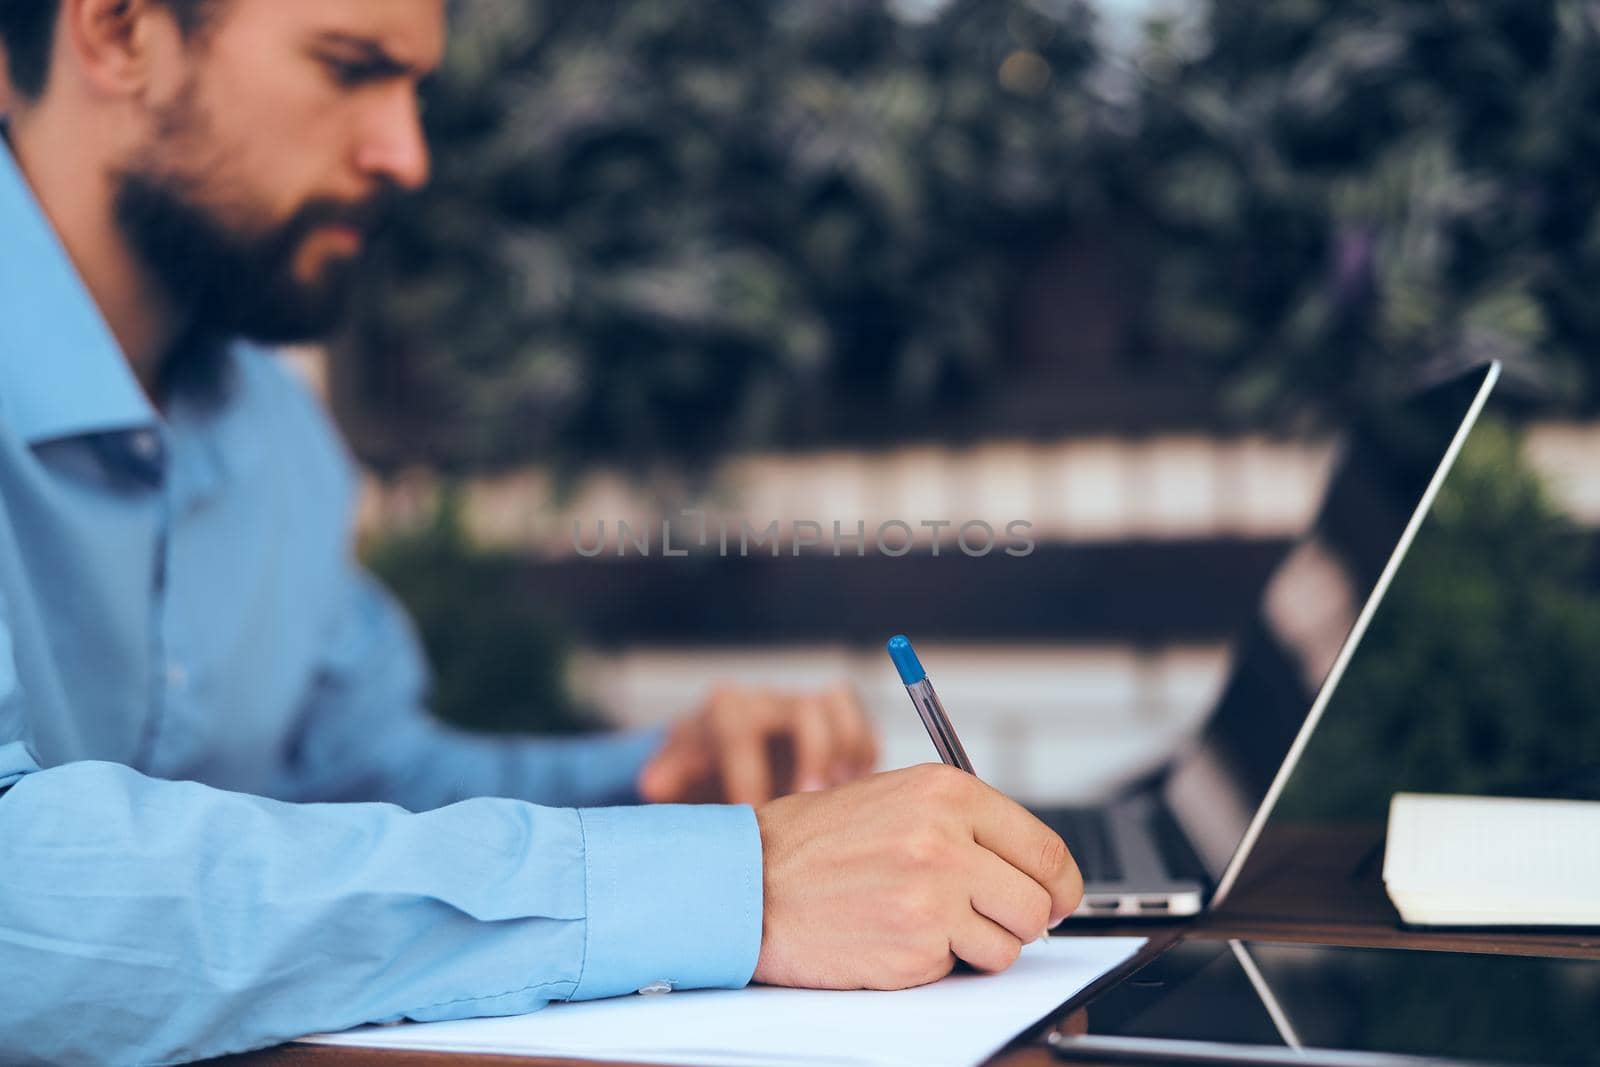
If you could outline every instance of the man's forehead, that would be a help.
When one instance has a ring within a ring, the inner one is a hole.
[[[400,64],[421,74],[431,71],[440,63],[445,43],[445,0],[231,0],[239,29],[272,27],[301,36],[310,42],[320,39],[373,46]]]

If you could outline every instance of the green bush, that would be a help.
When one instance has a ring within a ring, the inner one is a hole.
[[[366,563],[410,611],[418,626],[434,674],[429,706],[442,719],[469,728],[490,732],[575,733],[597,728],[598,716],[572,699],[565,675],[570,643],[563,626],[517,589],[525,586],[526,561],[511,553],[484,551],[473,546],[461,526],[459,501],[448,492],[430,523],[413,532],[391,535],[367,547]]]
[[[1503,424],[1490,422],[1475,430],[1354,660],[1283,799],[1282,813],[1290,818],[1382,818],[1392,793],[1399,790],[1458,792],[1561,792],[1547,784],[1552,778],[1588,768],[1600,772],[1600,602],[1593,596],[1587,538],[1557,513],[1520,457],[1518,436]]]
[[[1561,405],[1600,402],[1596,357],[1600,313],[1600,20],[1582,0],[1209,0],[1193,52],[1151,45],[1136,134],[1122,145],[1131,212],[1156,234],[1144,256],[1154,280],[1147,344],[1172,346],[1203,363],[1238,408],[1253,414],[1301,405],[1337,415],[1373,407],[1409,387],[1419,367],[1501,358],[1513,379],[1536,382]]]
[[[1081,0],[951,0],[929,19],[902,18],[890,1],[721,3],[675,0],[466,0],[454,15],[449,55],[426,113],[438,174],[383,240],[333,384],[343,420],[364,460],[385,467],[410,462],[469,469],[537,460],[575,468],[601,460],[649,469],[668,461],[694,464],[743,446],[804,442],[832,425],[824,416],[837,399],[920,412],[944,411],[987,389],[1004,363],[1006,308],[1018,275],[1017,251],[1083,214],[1097,172],[1087,161],[1092,108],[1083,84],[1095,61],[1089,10]]]

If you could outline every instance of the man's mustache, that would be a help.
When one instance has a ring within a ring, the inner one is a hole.
[[[357,203],[327,199],[313,200],[302,207],[282,230],[289,246],[294,247],[313,231],[326,226],[347,226],[370,240],[393,217],[395,208],[402,195],[397,188],[387,188]]]

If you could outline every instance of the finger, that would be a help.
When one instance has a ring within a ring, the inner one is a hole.
[[[641,797],[647,801],[657,803],[679,800],[688,795],[693,787],[706,781],[714,770],[709,741],[703,729],[697,729],[693,722],[681,726],[670,733],[666,742],[642,769],[637,784]]]
[[[1007,930],[986,917],[975,912],[970,912],[958,923],[950,941],[951,951],[958,958],[978,970],[992,973],[1005,970],[1015,963],[1021,951],[1022,941]]]
[[[1050,894],[1038,883],[987,849],[972,849],[974,868],[971,873],[971,902],[973,909],[1004,928],[1024,943],[1031,943],[1045,933],[1051,916],[1052,902]]]
[[[1081,900],[1083,887],[1081,876],[1068,848],[1059,836],[1015,802],[989,787],[983,785],[977,792],[977,803],[970,806],[974,836],[978,843],[1042,886],[1052,897],[1050,925],[1070,914]]]
[[[823,789],[830,783],[830,768],[836,756],[839,743],[826,702],[816,695],[802,695],[791,700],[788,719],[795,760],[794,787],[797,792],[808,792]]]
[[[853,689],[847,685],[838,685],[822,695],[835,737],[835,764],[843,766],[844,771],[833,778],[836,782],[868,773],[877,764],[878,750],[875,732]]]
[[[828,690],[825,696],[834,720],[835,728],[846,740],[844,747],[848,753],[851,770],[859,775],[869,772],[877,762],[878,752],[876,733],[853,687],[847,684],[840,684]]]
[[[766,740],[776,725],[777,711],[775,703],[769,695],[753,692],[729,690],[720,694],[711,712],[712,735],[727,801],[736,804],[760,804],[772,798],[771,776],[766,749]]]

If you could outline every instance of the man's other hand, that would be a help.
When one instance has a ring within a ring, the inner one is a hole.
[[[1016,960],[1021,949],[1075,909],[1082,896],[1082,876],[1062,839],[1016,803],[964,772],[940,765],[924,765],[880,774],[827,792],[786,796],[757,809],[764,863],[764,911],[762,941],[753,980],[769,984],[832,989],[893,989],[925,984],[947,975],[958,959],[981,971],[1002,971]]]
[[[641,770],[637,785],[643,800],[656,803],[713,802],[760,804],[790,791],[815,791],[855,779],[871,771],[878,757],[875,734],[851,689],[843,685],[816,693],[796,694],[727,685],[716,688],[700,710],[675,726],[661,749]]]

